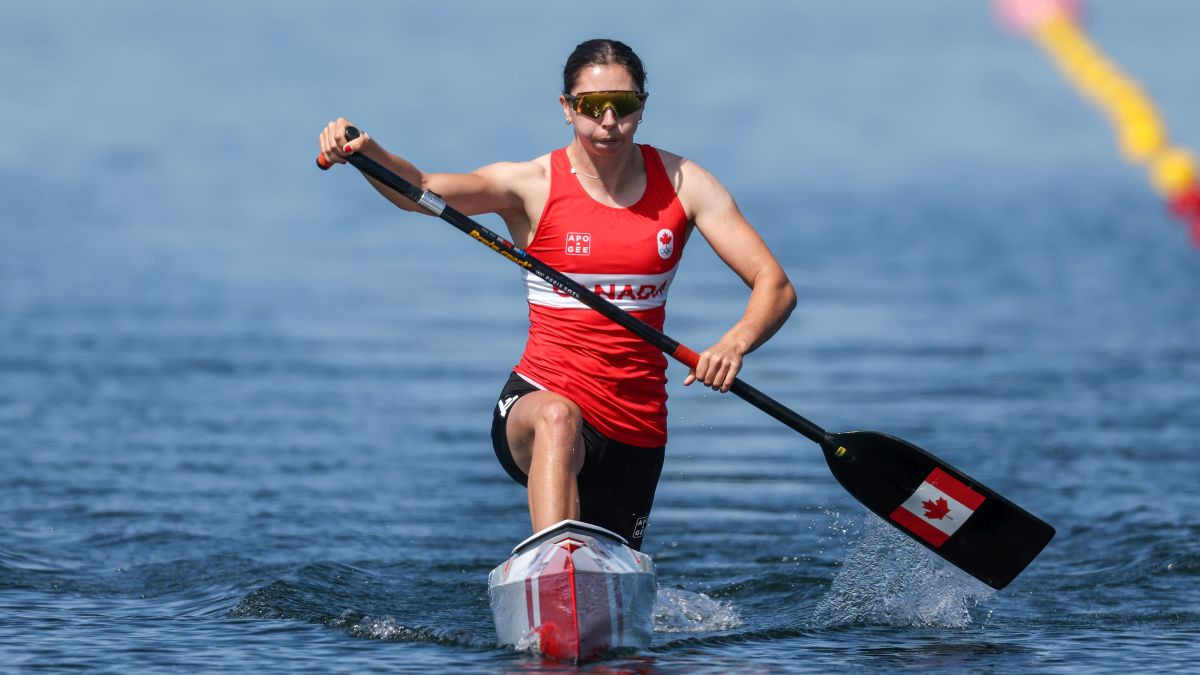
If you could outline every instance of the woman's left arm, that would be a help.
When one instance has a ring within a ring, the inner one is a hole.
[[[701,353],[699,362],[683,382],[685,386],[697,380],[716,390],[727,392],[741,368],[743,357],[768,340],[784,323],[796,305],[795,292],[785,272],[760,236],[742,214],[731,194],[716,178],[694,163],[683,159],[678,172],[680,198],[693,223],[719,256],[743,281],[751,290],[744,314],[716,343]]]

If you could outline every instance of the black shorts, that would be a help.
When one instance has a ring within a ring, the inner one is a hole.
[[[580,521],[603,527],[624,537],[633,549],[639,551],[664,461],[665,447],[645,448],[619,443],[603,435],[584,420],[582,433],[585,447],[585,462],[577,477],[580,503]],[[511,454],[506,433],[507,412],[520,397],[539,389],[513,372],[501,392],[494,413],[491,433],[495,453],[500,463],[511,477],[522,485],[527,485],[527,476],[516,464]]]

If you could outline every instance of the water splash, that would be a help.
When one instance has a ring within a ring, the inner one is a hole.
[[[842,563],[842,569],[825,595],[818,602],[812,619],[814,627],[825,628],[853,624],[932,627],[965,627],[972,622],[971,610],[994,595],[995,591],[952,567],[872,514],[863,525],[863,538]]]
[[[652,619],[654,632],[703,632],[729,630],[742,624],[742,620],[732,603],[719,601],[704,594],[673,588],[658,588]]]
[[[496,647],[494,639],[476,626],[440,620],[439,613],[424,606],[414,611],[409,584],[384,585],[375,573],[344,564],[323,562],[307,565],[294,573],[253,590],[242,598],[229,612],[230,618],[303,621],[333,628],[356,638],[394,642],[422,643],[458,647],[488,649]],[[442,595],[435,582],[421,586],[425,598],[433,598],[429,604],[436,608]],[[446,586],[451,593],[460,583],[456,580]],[[406,608],[404,614],[394,616],[390,610]],[[421,619],[413,621],[403,615],[416,613]]]
[[[535,630],[531,630],[516,643],[513,647],[515,651],[523,653],[536,654],[540,654],[540,634]]]
[[[349,610],[336,619],[327,621],[326,625],[342,630],[353,637],[395,642],[411,642],[480,648],[494,647],[492,642],[472,635],[464,630],[437,629],[425,626],[403,624],[391,616],[372,616]]]

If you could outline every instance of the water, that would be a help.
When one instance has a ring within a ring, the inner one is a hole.
[[[671,446],[644,548],[656,558],[662,587],[652,648],[592,668],[641,671],[1006,670],[1182,670],[1200,656],[1200,503],[1196,457],[1200,435],[1200,257],[1136,171],[1119,162],[1107,123],[1074,95],[1033,48],[993,27],[985,5],[945,1],[882,8],[878,3],[807,3],[791,8],[692,3],[618,7],[599,18],[560,4],[424,6],[356,3],[339,18],[328,6],[123,3],[6,3],[0,11],[6,138],[0,153],[0,657],[3,668],[214,671],[531,670],[557,667],[496,645],[486,599],[485,576],[529,530],[522,492],[494,462],[487,436],[491,404],[524,339],[519,276],[504,261],[437,221],[395,213],[345,170],[322,174],[310,167],[318,127],[340,113],[424,165],[455,170],[536,155],[566,139],[553,98],[559,64],[577,40],[606,33],[625,37],[648,61],[652,99],[640,138],[695,157],[725,180],[794,277],[801,305],[784,331],[748,361],[744,378],[829,429],[875,428],[924,446],[1056,525],[1059,536],[1022,576],[1001,593],[981,587],[866,515],[834,482],[814,446],[737,399],[680,387],[682,369],[671,368]],[[1196,6],[1169,2],[1092,4],[1096,40],[1155,97],[1177,142],[1197,148]],[[668,332],[696,348],[711,342],[740,314],[745,291],[696,239],[673,290]]]

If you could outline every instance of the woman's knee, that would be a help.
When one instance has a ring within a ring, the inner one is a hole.
[[[574,435],[578,433],[581,423],[581,414],[577,405],[565,398],[557,397],[540,403],[535,416],[535,424],[540,432],[545,433]]]
[[[566,462],[573,466],[582,464],[581,458],[583,452],[581,436],[582,418],[578,405],[563,397],[546,391],[528,395],[517,402],[509,416],[507,427],[510,452],[518,467],[527,474],[530,470],[534,453],[542,455],[543,461]]]
[[[584,451],[582,436],[582,417],[579,407],[569,400],[561,397],[556,397],[541,402],[534,414],[534,437],[533,452],[539,456],[543,462],[569,467],[572,472],[577,473],[583,465]]]

